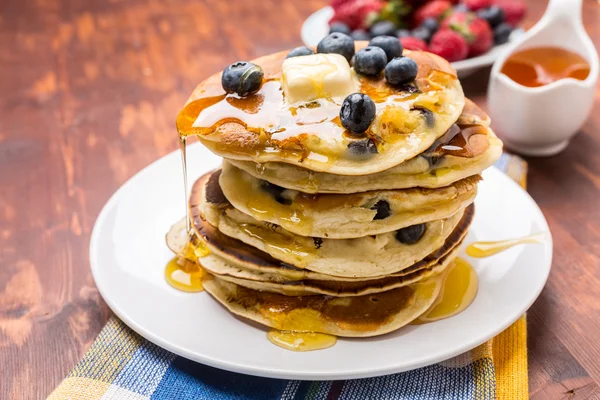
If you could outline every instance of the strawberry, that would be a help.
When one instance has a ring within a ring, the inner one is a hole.
[[[330,6],[335,10],[336,10],[341,6],[346,3],[353,1],[351,0],[331,0],[330,2]]]
[[[427,3],[416,10],[413,16],[413,21],[415,26],[419,26],[425,19],[429,18],[433,18],[437,20],[441,20],[445,15],[451,11],[452,5],[451,1],[443,0],[434,0],[428,3]]]
[[[377,19],[381,10],[384,6],[385,2],[381,0],[353,0],[340,4],[335,11],[334,16],[330,19],[329,23],[336,22],[344,22],[351,30],[367,28],[373,22]]]
[[[461,34],[467,40],[469,49],[468,53],[470,57],[482,54],[489,50],[493,44],[493,33],[489,23],[470,11],[465,13],[455,13],[442,22],[442,28],[451,29]]]
[[[457,32],[450,29],[441,29],[433,35],[429,47],[429,51],[442,57],[449,61],[458,61],[466,58],[469,50],[467,41],[462,35]]]
[[[463,0],[462,3],[465,4],[468,9],[472,11],[478,11],[479,9],[483,9],[488,7],[492,4],[492,0]]]
[[[404,49],[413,50],[417,50],[428,51],[428,47],[425,41],[422,40],[414,37],[403,37],[399,39]]]
[[[495,0],[495,4],[503,10],[505,18],[505,22],[514,27],[516,27],[523,19],[526,13],[526,6],[522,0]]]

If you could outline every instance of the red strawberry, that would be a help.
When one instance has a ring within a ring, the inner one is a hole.
[[[468,48],[468,44],[464,37],[459,33],[449,29],[441,29],[433,35],[429,47],[429,51],[442,57],[449,61],[458,61],[466,58],[469,50]]]
[[[486,8],[492,5],[492,0],[463,0],[462,3],[466,5],[470,11],[476,11],[480,9]]]
[[[527,10],[526,6],[522,0],[495,0],[495,4],[503,10],[505,18],[505,22],[515,27],[522,21],[525,15]]]
[[[414,37],[403,37],[399,39],[404,49],[413,50],[417,50],[428,51],[428,47],[425,41],[422,40]]]
[[[377,17],[380,11],[385,4],[382,0],[353,0],[341,4],[335,11],[334,16],[330,19],[329,24],[333,22],[342,22],[349,26],[351,30],[367,28]]]
[[[331,0],[330,2],[330,6],[335,10],[336,10],[341,6],[346,3],[353,1],[351,0]]]
[[[451,1],[443,0],[433,0],[416,10],[413,17],[414,22],[415,26],[419,26],[425,19],[429,18],[433,18],[438,20],[442,19],[444,15],[451,11],[452,5]]]
[[[484,20],[475,14],[470,12],[464,13],[456,13],[443,21],[442,28],[452,29],[464,36],[469,45],[469,56],[476,56],[484,53],[492,47],[493,43],[493,33],[489,24]]]

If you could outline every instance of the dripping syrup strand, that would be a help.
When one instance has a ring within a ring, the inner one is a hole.
[[[471,243],[466,249],[466,253],[470,256],[476,258],[482,258],[491,256],[520,244],[529,244],[542,243],[547,236],[547,232],[538,232],[521,238],[498,241],[483,241]]]
[[[186,218],[186,232],[189,238],[191,233],[191,223],[189,215],[188,197],[189,195],[187,173],[187,137],[181,135],[180,140],[180,145],[182,164],[183,175],[184,189],[184,195]]]

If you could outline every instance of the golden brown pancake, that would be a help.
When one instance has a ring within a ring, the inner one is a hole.
[[[197,135],[201,142],[212,151],[226,158],[258,162],[284,162],[312,170],[345,175],[363,175],[383,171],[401,163],[423,152],[459,118],[464,105],[464,96],[455,72],[446,60],[430,53],[405,51],[405,55],[416,61],[419,67],[417,78],[413,84],[396,87],[386,84],[383,74],[378,78],[359,77],[359,91],[369,95],[377,105],[377,116],[368,131],[358,136],[346,131],[339,121],[339,111],[343,98],[309,100],[305,103],[287,104],[281,85],[281,66],[288,52],[281,52],[259,58],[253,61],[264,69],[264,84],[258,92],[245,98],[225,94],[221,86],[221,73],[215,74],[198,85],[178,118],[177,125],[179,133],[184,136]]]
[[[425,312],[433,304],[439,293],[442,286],[442,276],[438,275],[411,285],[401,287],[376,294],[342,298],[323,295],[303,296],[289,296],[250,289],[221,279],[209,273],[203,283],[205,290],[233,313],[273,328],[301,332],[320,332],[345,337],[364,337],[380,335],[396,330],[409,323]]]

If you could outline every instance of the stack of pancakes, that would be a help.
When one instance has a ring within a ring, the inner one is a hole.
[[[368,132],[361,136],[350,134],[336,120],[340,99],[319,99],[298,105],[287,105],[281,83],[284,52],[254,60],[266,73],[261,91],[246,98],[224,94],[219,85],[220,73],[200,84],[178,119],[178,130],[183,137],[194,135],[211,150],[225,158],[221,169],[201,176],[194,184],[188,201],[195,244],[206,251],[196,251],[197,262],[205,269],[204,289],[232,312],[280,330],[330,333],[339,336],[372,336],[396,330],[422,315],[436,302],[448,271],[472,221],[479,174],[500,156],[502,145],[489,127],[489,118],[475,104],[465,99],[454,70],[442,59],[426,52],[404,52],[418,63],[419,73],[414,83],[400,88],[388,86],[383,79],[358,77],[360,91],[369,95],[377,105],[377,116]]]

